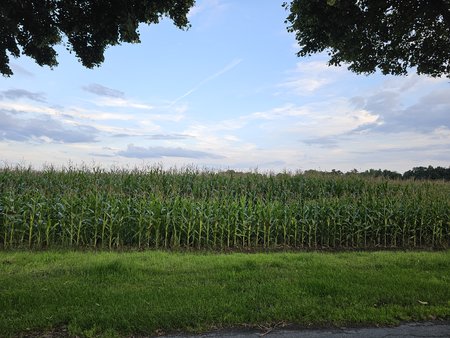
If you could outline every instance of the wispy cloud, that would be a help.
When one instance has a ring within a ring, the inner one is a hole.
[[[196,29],[197,28],[203,29],[210,26],[214,24],[218,24],[219,19],[229,6],[225,1],[221,0],[197,0],[195,6],[189,11],[188,16],[189,20],[193,20],[200,21],[195,24]]]
[[[98,106],[109,107],[131,108],[147,110],[151,110],[155,107],[144,103],[135,102],[135,101],[119,97],[104,97],[92,102]]]
[[[71,126],[54,119],[51,116],[41,115],[37,117],[25,119],[18,117],[19,114],[14,114],[6,111],[0,110],[0,119],[2,122],[0,125],[0,140],[27,141],[32,141],[66,143],[91,142],[95,142],[96,138],[97,130],[91,126],[81,125]]]
[[[179,134],[175,133],[171,134],[152,134],[148,135],[144,134],[119,133],[117,134],[111,135],[116,138],[122,138],[137,137],[149,140],[159,141],[172,140],[180,140],[193,139],[194,137],[195,136],[184,134]]]
[[[149,135],[145,137],[146,139],[153,140],[181,140],[193,138],[193,136],[185,134],[155,134],[153,135]]]
[[[284,104],[285,105],[268,110],[269,111],[256,112],[246,116],[241,117],[241,119],[248,120],[256,120],[260,119],[265,120],[271,120],[289,117],[296,117],[308,115],[310,113],[309,109],[305,106],[298,106],[291,103]]]
[[[279,88],[287,89],[288,91],[300,96],[304,96],[309,95],[324,87],[337,81],[339,77],[345,75],[346,71],[337,67],[329,67],[325,61],[302,61],[297,63],[296,68],[290,71],[287,79],[278,85]]]
[[[220,0],[197,0],[195,6],[190,9],[188,16],[191,19],[197,15],[208,10],[216,10],[224,6],[223,3],[222,4]]]
[[[39,113],[43,114],[56,115],[60,114],[60,113],[59,109],[49,107],[45,105],[31,104],[19,102],[4,102],[0,101],[0,109],[11,111],[31,113]]]
[[[99,84],[93,83],[86,86],[83,86],[82,89],[87,92],[100,96],[103,96],[117,98],[124,98],[125,95],[124,92],[114,89],[109,88]]]
[[[32,77],[36,76],[34,74],[23,67],[17,64],[18,63],[11,62],[10,65],[15,75],[20,75],[28,77]]]
[[[10,100],[19,100],[25,98],[33,101],[42,102],[42,103],[46,101],[46,99],[45,94],[38,92],[31,92],[27,90],[21,89],[12,89],[8,90],[0,91],[0,99],[3,98]]]
[[[64,110],[64,115],[69,117],[74,118],[85,120],[96,121],[113,121],[117,120],[122,121],[130,121],[135,119],[132,114],[123,113],[119,113],[104,111],[93,109],[88,109],[77,107],[70,107]]]
[[[223,158],[223,156],[203,151],[193,150],[181,148],[163,147],[162,146],[156,147],[141,147],[131,144],[128,145],[126,150],[120,151],[116,153],[116,155],[129,158],[135,158],[142,159],[153,158],[176,157],[196,159],[219,159]]]
[[[149,114],[145,116],[147,120],[152,121],[163,121],[178,122],[184,119],[185,117],[185,115],[181,113],[172,114],[168,113],[169,114]]]
[[[231,70],[241,63],[244,60],[240,59],[234,59],[234,60],[218,71],[212,75],[204,79],[197,84],[182,95],[177,98],[170,103],[170,107],[174,105],[181,100],[190,95],[207,83],[213,80]]]

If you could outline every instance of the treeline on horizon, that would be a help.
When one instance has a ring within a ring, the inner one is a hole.
[[[405,180],[411,179],[416,180],[450,180],[450,167],[447,168],[439,166],[435,167],[431,166],[425,167],[421,166],[412,168],[412,169],[407,171],[402,174],[395,171],[376,169],[372,169],[361,172],[358,172],[355,168],[351,171],[345,173],[339,170],[334,169],[330,172],[325,172],[314,170],[308,170],[304,172],[305,174],[316,173],[328,174],[337,175],[359,175],[367,177],[378,177],[390,179]]]

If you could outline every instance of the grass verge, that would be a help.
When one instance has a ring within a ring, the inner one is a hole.
[[[400,321],[450,318],[450,251],[438,252],[382,252],[231,254],[148,252],[48,252],[0,252],[0,332],[6,336],[65,329],[69,334],[82,336],[142,334],[151,335],[163,332],[186,331],[197,331],[234,326],[269,325],[280,322],[311,326],[394,324]]]

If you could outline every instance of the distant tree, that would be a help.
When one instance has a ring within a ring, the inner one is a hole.
[[[349,69],[357,73],[373,73],[379,68],[383,74],[406,75],[409,67],[417,67],[417,73],[430,75],[436,77],[444,75],[450,78],[450,0],[293,0],[282,5],[291,12],[286,20],[289,32],[294,32],[300,47],[299,56],[305,56],[324,51],[330,56],[329,65],[349,64]]]
[[[104,61],[104,52],[107,47],[125,42],[132,43],[140,42],[138,29],[139,23],[152,24],[158,23],[164,17],[169,17],[178,28],[185,29],[190,25],[186,16],[196,0],[47,0],[1,0],[0,7],[0,72],[4,75],[9,76],[13,74],[9,64],[9,56],[19,57],[22,53],[32,58],[41,66],[46,65],[52,67],[57,65],[57,54],[53,46],[66,42],[68,49],[74,52],[84,66],[91,68],[100,64]]]
[[[433,166],[424,167],[422,166],[420,167],[416,167],[404,173],[403,176],[404,179],[411,179],[422,180],[426,179],[435,180],[450,180],[450,168],[438,167],[434,168]]]
[[[368,170],[367,170],[361,173],[361,175],[365,176],[374,177],[380,177],[390,179],[401,179],[402,177],[403,176],[399,173],[394,171],[377,169],[378,170],[372,169]]]
[[[331,173],[334,175],[340,176],[343,175],[343,172],[339,170],[333,169],[332,169]]]

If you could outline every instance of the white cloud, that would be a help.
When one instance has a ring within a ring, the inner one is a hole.
[[[145,121],[138,127],[134,127],[119,125],[120,126],[114,125],[109,125],[97,123],[91,123],[91,127],[92,126],[101,131],[112,136],[119,134],[128,134],[131,136],[144,136],[148,134],[148,133],[152,133],[161,132],[161,126],[157,125],[150,121]]]
[[[433,136],[437,139],[443,140],[442,139],[449,141],[450,139],[450,127],[448,126],[446,127],[442,126],[437,128],[433,131]]]
[[[215,17],[216,18],[228,8],[228,5],[222,0],[197,0],[195,6],[191,8],[188,14],[189,21],[195,19],[201,15],[203,15],[208,24],[210,24],[213,22],[210,18],[209,21],[207,18]]]
[[[337,106],[326,112],[316,109],[312,109],[310,113],[302,120],[294,124],[290,130],[291,132],[295,131],[304,137],[326,137],[348,133],[360,127],[370,124],[376,124],[378,121],[378,116],[371,114],[365,110],[354,110],[349,106],[342,104],[341,106]]]
[[[182,116],[183,116],[183,114],[187,112],[189,107],[187,104],[182,104],[174,107],[172,107],[172,111],[173,109],[174,111]]]
[[[121,91],[114,89],[95,83],[90,84],[81,88],[86,91],[96,95],[109,97],[118,98],[123,98],[125,94]]]
[[[146,121],[162,121],[179,122],[185,118],[185,115],[182,113],[171,114],[167,113],[169,114],[146,114],[145,116],[145,120],[141,120],[144,124],[145,122]]]
[[[75,118],[89,120],[97,120],[101,121],[114,120],[129,121],[135,119],[133,115],[129,114],[121,113],[116,113],[96,110],[92,110],[83,108],[75,107],[71,107],[65,110],[64,114],[71,116]]]
[[[177,148],[171,147],[163,147],[159,146],[153,147],[142,147],[129,144],[126,150],[122,150],[116,153],[116,155],[129,158],[145,159],[152,158],[176,157],[181,158],[204,159],[202,158],[213,159],[220,159],[224,157],[222,156],[205,151],[189,149],[178,147]]]
[[[340,77],[345,76],[346,71],[338,67],[329,67],[325,61],[302,61],[297,63],[296,68],[289,71],[289,75],[286,80],[279,84],[278,87],[287,89],[288,91],[300,96],[310,95],[315,92],[324,87],[337,81]]]
[[[3,122],[0,125],[0,140],[6,140],[28,142],[33,141],[49,143],[51,142],[62,143],[95,142],[98,131],[91,126],[79,124],[77,125],[71,125],[62,122],[48,115],[38,115],[35,117],[23,118],[22,114],[11,114],[10,112],[0,110],[0,120]]]
[[[304,116],[309,114],[309,110],[305,107],[293,105],[292,103],[288,103],[282,106],[274,108],[266,112],[256,112],[246,116],[244,116],[241,118],[247,120],[260,119],[271,120],[289,117]]]
[[[122,98],[114,97],[102,97],[92,102],[96,105],[99,106],[113,107],[128,108],[142,109],[145,110],[150,110],[154,109],[154,106],[142,103],[132,101],[132,100]]]
[[[414,73],[407,76],[387,76],[382,83],[381,89],[386,90],[390,90],[400,92],[407,92],[417,91],[421,92],[428,87],[447,83],[449,79],[445,78],[435,78]]]
[[[220,121],[210,125],[197,126],[197,129],[206,130],[216,132],[229,130],[250,129],[255,129],[257,121],[268,121],[267,124],[259,125],[265,130],[269,129],[276,130],[280,133],[289,133],[301,135],[303,137],[339,135],[343,133],[352,131],[359,127],[367,125],[380,123],[379,116],[371,113],[363,109],[355,109],[350,101],[343,99],[335,99],[326,103],[315,103],[298,106],[291,104],[287,104],[283,106],[274,108],[265,112],[257,112],[242,116],[232,119]]]
[[[0,101],[0,109],[6,110],[10,110],[19,112],[34,113],[54,115],[58,115],[60,114],[60,110],[46,106],[35,104],[30,104],[19,102],[4,102]]]
[[[46,100],[46,95],[40,92],[31,92],[27,90],[21,89],[10,89],[8,90],[0,91],[0,99],[4,98],[10,100],[26,99],[38,102],[45,102]]]
[[[280,85],[280,87],[287,88],[292,90],[298,95],[305,95],[309,94],[330,83],[331,83],[331,79],[321,78],[299,78],[294,79],[288,80]]]

